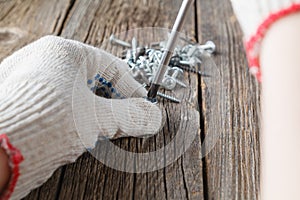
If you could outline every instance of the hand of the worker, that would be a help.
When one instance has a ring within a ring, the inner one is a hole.
[[[113,138],[131,136],[152,135],[156,133],[161,126],[162,116],[160,109],[143,98],[146,94],[146,90],[129,75],[126,64],[117,58],[101,50],[82,43],[53,36],[46,36],[16,52],[1,63],[0,68],[0,132],[4,134],[0,135],[0,145],[9,155],[12,174],[10,183],[5,195],[10,195],[20,172],[20,176],[12,194],[13,199],[20,199],[30,192],[34,188],[45,182],[58,167],[73,161],[84,152],[85,148],[93,148],[97,139],[102,137]],[[106,85],[107,92],[113,96],[124,97],[121,99],[110,99],[96,96],[86,84],[93,81],[96,73],[101,74],[95,77]]]
[[[245,46],[249,63],[250,71],[252,73],[260,80],[261,78],[259,54],[260,54],[261,44],[264,37],[271,25],[278,20],[290,14],[300,11],[300,0],[254,0],[250,1],[242,0],[231,0],[235,13],[240,23],[242,29],[244,33],[244,38]]]

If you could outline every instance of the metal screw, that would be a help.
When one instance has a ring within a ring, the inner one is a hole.
[[[185,71],[195,73],[201,76],[207,77],[211,77],[211,76],[207,74],[193,68],[188,67],[184,65],[180,66],[177,66],[180,68]]]
[[[165,75],[165,77],[162,82],[164,87],[169,90],[173,90],[176,86],[176,84],[178,84],[183,87],[187,87],[186,86],[184,83],[177,79],[180,73],[182,76],[183,72],[182,69],[181,69],[177,67],[171,67],[173,68],[169,68],[168,72],[173,71],[172,75],[171,76],[169,75]]]
[[[176,84],[176,82],[173,77],[169,76],[165,76],[163,80],[162,81],[162,85],[165,89],[169,90],[173,90],[175,88]]]
[[[163,52],[166,45],[166,41],[163,41],[155,43],[151,43],[150,48],[147,46],[138,47],[138,42],[134,36],[130,43],[118,39],[112,34],[110,38],[111,43],[132,49],[123,50],[122,54],[122,58],[126,61],[130,69],[130,71],[134,79],[140,83],[149,86],[149,84],[153,82],[154,76],[159,64],[162,57]],[[181,81],[183,70],[188,72],[192,72],[202,76],[210,77],[210,75],[203,73],[194,67],[201,64],[202,59],[202,55],[206,53],[211,54],[215,51],[216,47],[213,41],[208,41],[203,45],[198,44],[194,42],[181,38],[189,44],[182,47],[175,48],[173,54],[171,61],[169,64],[169,68],[162,81],[162,86],[168,90],[174,90],[177,84],[183,87],[188,87],[185,83]],[[158,96],[165,98],[173,102],[180,103],[180,101],[176,98],[162,93],[158,93]]]
[[[182,65],[185,65],[191,67],[198,65],[196,64],[201,64],[201,61],[198,59],[193,59],[189,60],[188,61],[186,60],[182,60],[178,62]]]
[[[182,76],[183,74],[183,70],[177,67],[172,67],[172,70],[175,72],[172,74],[172,78],[176,81],[175,82],[183,87],[186,87],[186,85],[182,82],[179,80],[178,81],[178,77]]]
[[[137,67],[133,67],[135,68],[132,68],[131,72],[134,79],[138,81],[140,83],[150,84],[149,80],[147,79],[147,75],[145,71],[146,70],[143,70]]]
[[[204,45],[199,45],[198,48],[199,48],[208,52],[208,53],[212,53],[215,52],[216,47],[215,43],[211,41],[207,41]]]
[[[180,100],[176,98],[162,93],[158,92],[157,95],[158,96],[162,97],[176,103],[180,103],[181,101]]]
[[[110,36],[110,42],[113,44],[117,44],[121,46],[131,48],[131,45],[127,42],[120,40],[116,38],[115,37],[113,34]]]
[[[137,56],[137,41],[135,37],[133,37],[132,40],[132,51],[133,61],[136,62]]]
[[[189,57],[189,58],[193,56],[195,53],[199,51],[197,47],[198,46],[190,45],[189,44],[190,47],[187,52],[186,55],[187,53],[187,57]]]
[[[154,54],[155,61],[154,59],[154,61],[158,63],[160,62],[162,54],[161,52],[156,51]]]
[[[175,78],[173,80],[179,85],[185,88],[187,87],[186,84],[179,80]],[[171,76],[167,75],[166,76],[166,77],[171,78],[173,78]]]

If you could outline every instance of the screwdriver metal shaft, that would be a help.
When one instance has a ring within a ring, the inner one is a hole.
[[[188,12],[189,8],[195,0],[183,0],[182,4],[174,24],[165,49],[157,72],[151,85],[149,89],[148,94],[147,96],[149,101],[154,102],[156,101],[157,92],[158,92],[161,83],[163,79],[173,53],[178,35],[182,28],[184,23],[184,20]]]

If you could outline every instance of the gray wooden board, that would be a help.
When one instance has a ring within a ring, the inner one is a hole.
[[[212,1],[199,0],[196,5],[197,13],[199,38],[202,38],[204,41],[209,39],[215,41],[218,48],[214,61],[219,69],[220,79],[215,82],[216,78],[207,83],[201,82],[202,92],[202,105],[203,109],[201,115],[203,120],[200,124],[204,124],[204,133],[209,134],[213,132],[219,134],[219,140],[212,151],[205,157],[203,165],[205,193],[204,195],[206,199],[257,199],[259,190],[259,170],[260,160],[259,133],[260,93],[259,85],[253,76],[249,75],[242,40],[242,34],[236,18],[234,15],[229,1],[210,0]],[[221,85],[221,95],[217,102],[211,102],[211,97],[206,88],[211,84],[217,86],[215,90],[220,89],[217,85]],[[218,115],[210,116],[210,110],[214,110]]]
[[[174,92],[183,99],[183,103],[176,104],[163,100],[159,105],[166,113],[167,119],[166,124],[160,133],[150,138],[142,139],[126,138],[113,141],[114,144],[125,150],[135,152],[148,152],[157,150],[169,143],[177,134],[194,133],[196,137],[189,149],[177,160],[165,168],[152,172],[135,174],[118,171],[107,167],[88,153],[83,154],[76,162],[59,168],[47,182],[30,193],[25,199],[254,199],[258,198],[259,180],[259,135],[260,89],[258,84],[248,72],[241,38],[242,34],[232,10],[229,0],[217,1],[197,0],[192,8],[186,21],[183,33],[199,41],[213,40],[217,45],[217,54],[203,64],[202,69],[214,76],[210,78],[205,78],[189,73],[184,73],[184,81],[190,86],[185,89],[181,88]],[[0,2],[0,61],[4,58],[23,46],[47,34],[59,35],[103,48],[112,53],[119,54],[121,49],[107,44],[107,40],[112,33],[118,34],[131,29],[130,34],[121,34],[122,39],[129,40],[132,35],[136,35],[140,42],[158,40],[162,37],[157,35],[157,31],[137,31],[132,29],[146,27],[158,27],[171,28],[181,3],[179,0],[87,0],[83,1],[75,0],[53,0],[49,1],[37,0],[8,0]],[[212,150],[202,160],[202,151],[206,154],[213,144]],[[182,116],[189,116],[188,122],[182,120]],[[201,142],[205,142],[205,148],[201,148]],[[174,150],[179,147],[174,146]]]

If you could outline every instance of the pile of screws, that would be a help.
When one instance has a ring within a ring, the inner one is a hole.
[[[133,76],[136,80],[142,84],[150,85],[154,77],[157,70],[164,51],[166,45],[166,41],[155,43],[150,44],[150,47],[145,46],[139,47],[136,38],[132,38],[131,44],[120,40],[111,35],[110,40],[111,44],[119,45],[130,49],[124,50],[122,54],[122,58],[126,61],[131,71]],[[186,71],[196,73],[200,75],[209,76],[197,70],[196,67],[201,64],[201,56],[205,51],[210,54],[214,53],[215,49],[215,44],[211,41],[206,42],[204,45],[200,45],[184,38],[180,38],[188,43],[188,45],[181,47],[176,47],[173,53],[173,56],[170,62],[169,67],[162,82],[161,86],[165,89],[169,90],[173,90],[178,85],[182,87],[186,87],[185,83],[182,83],[183,71]]]
[[[130,69],[131,73],[135,80],[144,85],[149,86],[153,80],[160,63],[167,41],[163,41],[156,43],[152,43],[148,46],[138,46],[137,40],[133,36],[131,43],[126,42],[118,39],[113,35],[111,35],[110,40],[111,44],[118,45],[128,48],[123,51],[121,56],[123,60],[127,63]],[[176,47],[163,80],[161,84],[162,88],[169,90],[174,90],[176,86],[187,87],[183,80],[183,71],[187,71],[189,72],[196,73],[202,76],[209,76],[196,69],[201,63],[201,55],[205,52],[210,54],[214,53],[216,46],[212,41],[205,42],[207,44],[201,45],[182,37],[180,38],[188,44],[182,47],[178,46]],[[167,98],[173,101],[180,101],[173,98],[174,99]],[[164,97],[162,93],[160,96]]]

